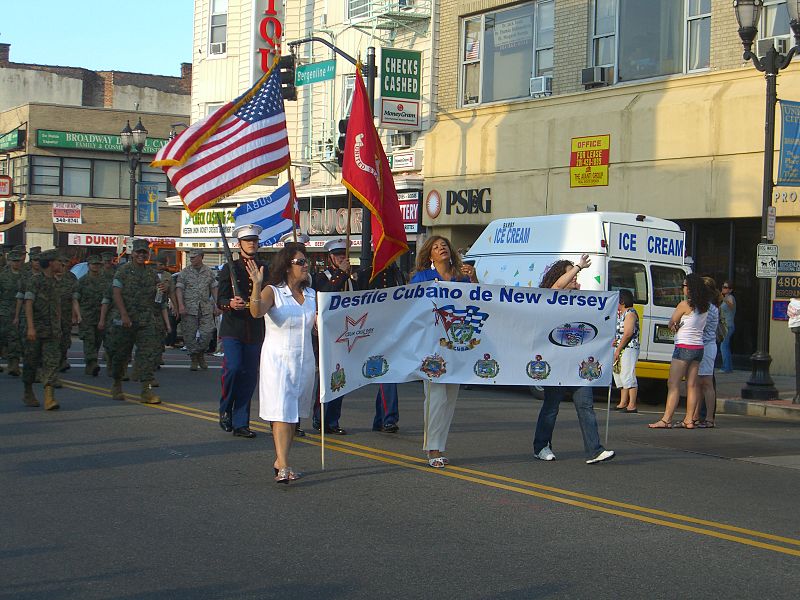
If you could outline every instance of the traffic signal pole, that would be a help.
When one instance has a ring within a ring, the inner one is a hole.
[[[372,266],[371,227],[371,213],[362,204],[362,239],[360,259],[360,269],[367,269],[371,272]],[[377,75],[375,47],[371,46],[367,50],[365,68],[367,79],[366,87],[370,110],[370,114],[374,117],[374,110],[375,82]],[[296,47],[306,43],[319,42],[352,64],[357,65],[357,60],[326,39],[314,36],[292,41],[287,44],[292,50]]]

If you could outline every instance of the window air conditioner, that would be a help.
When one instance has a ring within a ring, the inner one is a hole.
[[[412,136],[411,132],[397,132],[399,133],[390,134],[390,144],[393,150],[397,150],[410,148],[412,144]]]
[[[414,0],[398,0],[398,5],[401,11],[402,10],[409,10],[413,9],[414,4]]]
[[[588,87],[592,87],[602,85],[606,85],[610,84],[610,71],[607,67],[593,66],[581,70],[581,84]]]
[[[543,76],[530,78],[530,97],[536,97],[548,96],[552,95],[552,76],[547,75]]]
[[[760,58],[764,57],[770,48],[774,46],[777,51],[782,54],[786,54],[790,48],[789,37],[773,37],[771,38],[765,38],[756,41],[756,55]]]
[[[221,54],[225,54],[226,50],[226,42],[218,42],[216,43],[211,43],[209,49],[209,54],[216,55]]]

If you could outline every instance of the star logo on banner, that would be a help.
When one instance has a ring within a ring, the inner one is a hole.
[[[348,348],[348,353],[351,351],[357,341],[369,337],[373,332],[375,328],[368,328],[364,327],[368,314],[366,313],[355,320],[349,316],[345,316],[345,329],[336,340],[337,343],[346,343]]]

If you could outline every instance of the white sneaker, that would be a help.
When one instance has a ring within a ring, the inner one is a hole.
[[[537,459],[545,461],[552,461],[556,459],[555,455],[552,451],[549,446],[545,446],[544,448],[534,455]]]
[[[604,450],[593,458],[586,460],[586,464],[595,464],[601,462],[610,460],[614,458],[615,454],[614,450]]]
[[[217,352],[213,353],[213,356],[218,357],[224,357],[224,352]]]

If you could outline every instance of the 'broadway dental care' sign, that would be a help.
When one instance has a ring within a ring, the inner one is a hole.
[[[506,385],[609,386],[611,381],[614,331],[618,296],[616,292],[573,291],[444,282],[427,282],[377,290],[319,294],[320,385],[323,403],[371,383],[398,383],[415,380],[427,380],[443,383],[493,383]]]

